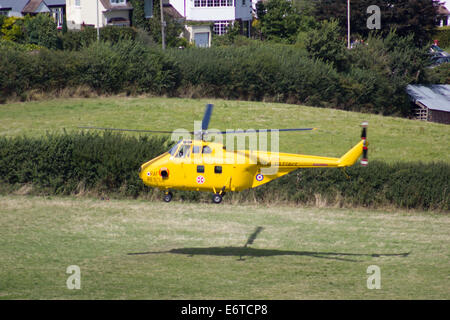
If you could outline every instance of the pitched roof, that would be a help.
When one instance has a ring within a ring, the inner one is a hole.
[[[28,2],[30,0],[0,0],[0,9],[3,8],[10,8],[15,12],[21,12],[24,7]]]
[[[184,17],[170,4],[163,3],[163,9],[164,13],[171,17],[171,18],[178,19],[184,19]]]
[[[450,11],[444,6],[443,5],[439,5],[438,8],[438,15],[450,15]]]
[[[5,8],[11,9],[13,12],[20,13],[36,13],[36,10],[38,10],[42,2],[46,6],[62,6],[66,5],[66,0],[0,0],[0,9]]]
[[[103,6],[107,11],[122,10],[132,10],[133,8],[129,0],[124,4],[122,5],[123,4],[112,5],[110,1],[111,0],[100,0]]]
[[[411,98],[416,102],[418,102],[424,105],[429,109],[450,112],[450,85],[432,85],[428,86],[420,85],[408,85],[406,89]]]
[[[25,6],[22,10],[22,13],[36,13],[36,12],[40,7],[40,6],[44,4],[47,8],[48,10],[48,8],[43,0],[30,0]]]

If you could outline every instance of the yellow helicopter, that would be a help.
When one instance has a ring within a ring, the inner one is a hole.
[[[171,202],[173,195],[170,190],[188,190],[209,192],[213,193],[212,202],[221,203],[225,192],[233,192],[258,187],[299,168],[315,168],[319,167],[336,168],[344,168],[353,165],[362,154],[361,165],[366,166],[368,162],[367,122],[363,122],[361,139],[357,144],[341,157],[337,158],[285,153],[257,150],[228,150],[222,143],[207,141],[206,136],[213,134],[235,134],[246,133],[242,130],[236,131],[208,131],[213,105],[207,104],[200,130],[188,133],[194,135],[194,139],[182,139],[168,151],[153,159],[141,165],[139,169],[139,176],[146,185],[158,188],[164,192],[163,201]],[[173,131],[165,131],[122,129],[90,127],[79,127],[81,128],[158,133],[173,133]],[[300,131],[315,130],[315,128],[294,128],[290,129],[271,129],[278,131]],[[267,132],[268,130],[257,129],[252,132]]]

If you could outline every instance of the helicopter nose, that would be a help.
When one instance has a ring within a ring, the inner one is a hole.
[[[146,167],[145,164],[140,166],[138,172],[139,170],[139,176],[141,180],[145,180],[146,178],[150,176],[152,168],[152,166],[147,165]]]

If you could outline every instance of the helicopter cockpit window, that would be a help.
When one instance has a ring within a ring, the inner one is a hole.
[[[204,154],[208,154],[212,153],[212,149],[208,146],[204,146],[202,150],[203,155]]]
[[[181,141],[176,144],[168,151],[171,155],[172,156],[174,156],[181,142]]]
[[[200,147],[198,146],[193,146],[192,153],[193,153],[195,154],[200,153]]]
[[[182,145],[181,145],[175,157],[182,158],[188,157],[190,154],[190,149],[191,145],[189,144],[184,144]]]

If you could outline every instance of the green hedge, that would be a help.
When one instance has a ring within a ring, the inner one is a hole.
[[[41,190],[54,194],[70,194],[76,192],[79,188],[101,192],[120,193],[124,195],[135,196],[144,191],[144,187],[138,176],[138,169],[142,163],[166,151],[171,145],[166,137],[132,137],[108,133],[102,135],[95,133],[58,134],[50,134],[42,138],[19,137],[13,138],[0,137],[0,178],[3,183],[15,185],[31,184]]]
[[[176,64],[161,52],[132,41],[122,41],[114,45],[107,42],[95,43],[78,51],[57,51],[42,49],[37,52],[27,52],[8,47],[0,47],[0,98],[23,95],[30,90],[41,90],[45,92],[50,92],[78,86],[86,86],[99,93],[117,93],[122,92],[164,94],[170,94],[179,86],[180,74]]]
[[[438,40],[439,42],[439,46],[442,48],[450,47],[450,27],[445,27],[441,28],[438,28],[435,32],[434,37],[433,35],[433,40]]]
[[[49,93],[67,88],[87,87],[99,94],[125,93],[130,94],[147,93],[161,95],[204,98],[211,97],[230,99],[282,102],[390,115],[407,115],[411,112],[410,103],[405,90],[407,84],[416,81],[421,81],[423,60],[420,52],[409,48],[408,39],[395,42],[399,47],[390,45],[389,38],[384,40],[373,38],[373,46],[354,49],[348,54],[349,70],[339,72],[329,63],[308,57],[307,51],[288,45],[265,44],[236,47],[199,48],[162,50],[132,40],[121,40],[117,42],[95,42],[76,50],[61,51],[44,49],[28,52],[7,46],[0,46],[0,102],[6,101],[8,97],[18,97],[26,101],[27,93],[36,90]],[[78,33],[88,34],[93,30],[87,29]]]
[[[245,47],[223,47],[204,49],[195,48],[182,50],[172,50],[168,52],[178,64],[183,76],[181,88],[197,88],[199,96],[211,96],[230,99],[261,100],[266,99],[310,104],[333,100],[334,96],[339,94],[337,86],[339,82],[337,73],[330,65],[307,58],[304,52],[296,50],[292,47],[286,46],[249,46]]]
[[[70,30],[60,35],[63,50],[79,50],[83,48],[88,46],[97,41],[97,29],[93,27],[86,27],[82,30]],[[107,26],[99,29],[100,40],[106,42],[117,43],[123,40],[135,40],[137,35],[137,30],[132,27],[125,27]]]
[[[393,35],[385,40],[373,37],[371,47],[362,46],[346,53],[349,66],[348,70],[338,72],[331,62],[310,58],[306,51],[289,45],[264,44],[239,47],[193,48],[182,50],[169,49],[168,53],[180,67],[182,76],[179,95],[186,94],[195,97],[212,97],[229,99],[274,101],[322,107],[328,107],[389,115],[408,115],[410,111],[410,103],[405,89],[407,84],[420,80],[421,71],[425,59],[422,51],[409,48],[411,40],[399,38]],[[397,41],[400,47],[391,44],[391,38]]]
[[[20,137],[8,138],[0,137],[0,175],[1,189],[10,191],[31,183],[36,193],[59,194],[72,194],[87,191],[96,194],[107,194],[131,197],[159,195],[159,191],[146,187],[138,177],[138,169],[141,164],[167,150],[171,144],[167,137],[133,137],[119,134],[105,133],[74,133],[70,134],[51,134],[41,138]],[[380,162],[371,162],[368,167],[354,166],[347,169],[348,176],[338,169],[300,169],[288,175],[255,189],[226,195],[225,199],[238,202],[256,201],[261,203],[280,202],[305,205],[334,206],[381,207],[393,207],[448,211],[450,204],[449,191],[450,165],[445,163],[406,163],[388,164]],[[197,192],[175,191],[175,199],[202,201],[210,201],[211,194]]]

